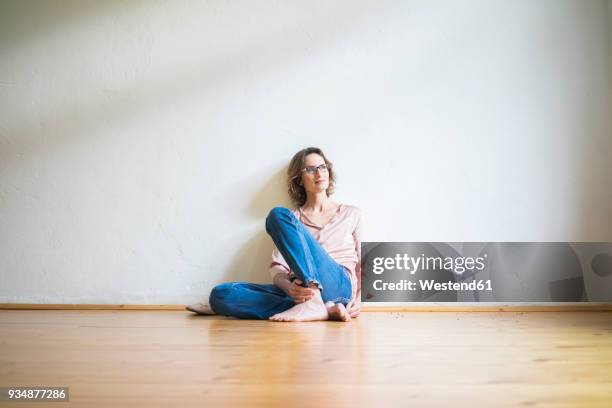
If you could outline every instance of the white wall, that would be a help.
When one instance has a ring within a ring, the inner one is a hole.
[[[323,147],[340,171],[336,200],[361,206],[366,211],[366,241],[612,241],[612,143],[610,116],[609,2],[603,1],[489,1],[217,1],[195,2],[2,1],[0,5],[0,302],[53,303],[186,303],[205,298],[213,285],[230,280],[269,281],[267,269],[272,244],[264,229],[264,219],[271,206],[288,204],[284,189],[284,169],[293,152],[310,145]]]

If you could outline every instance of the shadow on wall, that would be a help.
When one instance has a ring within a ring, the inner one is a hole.
[[[272,239],[265,230],[265,220],[269,212],[273,207],[282,206],[289,208],[293,208],[287,192],[286,176],[287,166],[276,171],[253,197],[246,207],[246,211],[250,217],[260,220],[260,225],[255,235],[246,241],[240,248],[228,249],[228,253],[234,254],[229,266],[220,275],[214,279],[215,284],[230,281],[246,281],[258,283],[271,283],[271,277],[269,273],[269,267],[274,246]],[[256,173],[250,173],[246,184],[254,185],[261,181],[264,175]],[[234,188],[240,188],[239,184]],[[242,181],[240,186],[246,182]]]
[[[254,196],[249,205],[247,210],[249,215],[257,218],[261,218],[265,219],[271,209],[276,206],[283,206],[289,208],[293,207],[288,194],[287,177],[287,165],[282,168],[277,170]],[[259,175],[252,173],[252,183],[259,183],[265,175]],[[287,156],[287,164],[291,158]],[[301,147],[295,149],[296,153]],[[265,230],[263,223],[261,227]]]
[[[104,16],[129,13],[134,7],[141,6],[146,2],[137,0],[127,2],[119,0],[99,1],[67,0],[58,0],[50,2],[42,2],[35,0],[3,0],[0,9],[3,15],[0,42],[1,49],[10,49],[16,47],[26,48],[43,38],[72,26],[88,24]]]
[[[50,150],[100,137],[100,131],[117,124],[154,114],[193,98],[209,95],[213,102],[218,90],[242,80],[255,81],[272,76],[280,70],[310,56],[312,49],[323,50],[335,44],[328,39],[333,36],[338,41],[361,28],[362,18],[380,9],[376,5],[348,8],[343,4],[331,4],[314,14],[307,3],[299,5],[305,12],[289,26],[279,22],[278,16],[261,14],[263,19],[255,35],[243,35],[245,40],[232,47],[208,48],[206,42],[194,43],[192,53],[197,56],[188,66],[175,66],[170,72],[156,71],[164,49],[153,49],[158,31],[154,24],[159,15],[169,14],[165,21],[193,20],[197,17],[206,37],[212,38],[232,33],[220,21],[219,9],[203,3],[198,7],[183,7],[174,3],[143,3],[110,1],[100,2],[33,2],[23,7],[22,2],[0,3],[0,26],[7,25],[0,32],[3,46],[11,39],[10,45],[3,52],[3,57],[10,58],[13,49],[21,53],[23,48],[32,48],[47,35],[66,31],[59,41],[46,49],[48,54],[70,47],[66,42],[70,30],[86,29],[95,34],[93,38],[77,42],[80,64],[64,64],[63,71],[94,69],[101,58],[108,63],[107,76],[98,79],[88,88],[81,85],[72,92],[73,99],[69,100],[61,93],[45,96],[45,101],[58,100],[50,111],[31,112],[29,105],[24,105],[22,114],[7,118],[2,137],[10,140],[10,148],[0,149],[0,165],[7,168],[32,160]],[[243,15],[253,8],[249,5],[227,3],[225,13]],[[125,36],[137,34],[144,42],[136,41],[130,53],[129,43],[116,30],[125,30]],[[176,22],[177,42],[194,40],[180,30],[180,24]],[[51,77],[41,67],[29,67],[34,77]],[[117,71],[124,77],[135,77],[120,88],[116,82]],[[136,56],[119,58],[115,55],[118,49],[131,56],[137,48]],[[279,14],[297,6],[288,4],[278,9]],[[296,41],[307,41],[308,47],[295,47]],[[326,35],[311,36],[307,33],[324,31]],[[72,72],[76,77],[83,76],[83,72]],[[244,67],[248,67],[248,79],[244,75]],[[134,26],[140,27],[137,33],[132,32]],[[104,44],[103,50],[93,48]],[[157,6],[168,10],[155,10]],[[109,14],[112,18],[102,21]],[[130,60],[135,67],[130,68]]]

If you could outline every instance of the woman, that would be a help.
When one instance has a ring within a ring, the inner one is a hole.
[[[329,197],[334,192],[335,176],[331,163],[319,148],[309,147],[296,153],[289,164],[288,173],[289,194],[295,206],[293,210],[282,207],[273,207],[266,219],[266,230],[275,244],[270,269],[274,284],[258,284],[246,282],[227,282],[214,287],[209,298],[209,304],[188,305],[187,310],[202,314],[218,314],[247,319],[268,319],[274,321],[305,321],[328,320],[348,321],[360,314],[360,303],[362,210],[355,206],[332,202]]]

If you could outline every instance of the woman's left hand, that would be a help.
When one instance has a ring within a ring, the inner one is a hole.
[[[359,316],[360,313],[361,303],[359,299],[353,299],[348,303],[346,308],[351,318],[355,318]]]

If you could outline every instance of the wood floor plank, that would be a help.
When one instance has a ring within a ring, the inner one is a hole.
[[[331,322],[287,323],[235,319],[216,316],[198,316],[179,311],[38,310],[0,310],[0,386],[70,386],[70,407],[146,406],[157,407],[226,406],[369,406],[373,405],[431,407],[611,407],[612,400],[612,312],[462,312],[411,313],[389,312],[363,313],[361,317],[348,323]],[[61,406],[57,404],[20,403],[20,407]]]

